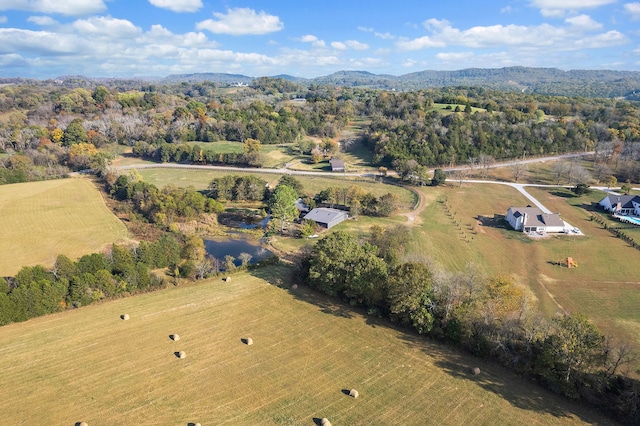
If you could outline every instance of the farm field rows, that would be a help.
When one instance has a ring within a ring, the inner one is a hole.
[[[606,419],[494,367],[389,326],[386,322],[362,315],[302,287],[291,290],[285,278],[292,272],[284,267],[273,267],[234,275],[227,283],[218,279],[94,305],[0,328],[0,362],[4,365],[0,393],[4,407],[2,417],[5,424],[72,424],[82,421],[92,424],[247,424],[313,425],[326,416],[335,425],[492,424],[518,425],[583,424],[609,424]],[[355,388],[361,393],[357,400],[343,392]],[[476,377],[468,372],[476,365],[483,371]],[[240,340],[249,337],[255,342],[249,347]],[[187,353],[183,360],[174,355],[177,350]],[[127,322],[119,318],[124,312],[131,316]],[[173,333],[180,334],[177,342],[168,337]]]
[[[24,266],[42,265],[51,266],[60,253],[73,258],[102,250],[106,244],[126,240],[128,235],[125,225],[112,214],[105,204],[100,194],[92,182],[83,178],[75,178],[6,185],[0,186],[0,270],[0,276],[8,276],[16,273]]]
[[[603,197],[603,193],[595,191],[590,196],[576,197],[568,190],[552,188],[548,189],[532,188],[526,189],[552,211],[561,213],[562,218],[583,231],[584,236],[555,236],[537,241],[509,228],[500,216],[494,219],[494,215],[504,215],[509,206],[526,205],[530,202],[514,189],[503,185],[465,184],[461,187],[452,184],[445,188],[422,188],[429,203],[422,215],[422,225],[413,228],[414,236],[410,252],[432,258],[449,270],[463,270],[467,264],[474,263],[492,275],[505,274],[514,276],[519,283],[532,289],[543,312],[548,316],[562,310],[585,313],[606,333],[627,341],[640,349],[640,311],[636,308],[640,303],[640,253],[609,233],[594,221],[590,221],[588,212],[583,208]],[[571,256],[578,264],[578,268],[568,269],[554,263]]]

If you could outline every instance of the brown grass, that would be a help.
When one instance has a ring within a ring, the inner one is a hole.
[[[48,181],[13,184],[0,186],[0,276],[8,276],[16,273],[24,266],[42,265],[52,266],[57,256],[63,254],[73,258],[103,250],[109,243],[129,241],[126,228],[106,206],[100,193],[90,180],[82,178],[74,178]]]
[[[265,279],[244,272],[234,275],[233,282],[208,281],[93,305],[0,328],[2,379],[0,398],[3,402],[2,424],[72,424],[79,418],[91,424],[186,424],[195,418],[203,424],[313,424],[314,418],[326,417],[341,425],[391,424],[420,425],[435,423],[442,425],[477,424],[526,425],[610,424],[603,418],[490,365],[481,365],[484,374],[474,377],[467,373],[479,360],[402,331],[301,287],[293,294],[268,282],[291,274],[288,268],[276,267],[254,271]],[[175,346],[166,339],[167,330],[178,329],[191,337],[182,344],[190,359],[177,362],[166,354]],[[358,383],[358,390],[366,397],[366,404],[340,394],[343,383]],[[261,342],[250,349],[237,344],[238,335],[257,338]],[[137,320],[114,323],[113,317],[127,311]]]

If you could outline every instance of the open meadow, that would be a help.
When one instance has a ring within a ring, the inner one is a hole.
[[[125,225],[108,209],[96,187],[90,180],[82,178],[65,179],[7,185],[0,186],[0,270],[0,276],[9,276],[15,274],[24,266],[42,265],[51,266],[58,255],[63,254],[73,258],[102,250],[109,243],[126,241],[128,235]]]
[[[242,175],[248,173],[258,176],[268,182],[272,188],[276,186],[282,174],[265,172],[258,169],[248,169],[244,171],[226,171],[220,170],[164,168],[142,168],[138,171],[145,181],[161,188],[170,183],[180,187],[192,186],[197,190],[206,190],[214,178],[230,175]],[[411,191],[396,185],[389,185],[377,182],[370,178],[344,178],[337,173],[337,177],[325,176],[293,175],[303,186],[306,193],[313,195],[331,186],[346,187],[353,185],[359,185],[376,196],[380,196],[390,192],[398,196],[401,209],[407,209],[416,203],[416,195]]]
[[[497,184],[464,184],[460,186],[452,183],[446,187],[423,188],[427,205],[421,216],[422,225],[413,227],[413,240],[409,252],[432,258],[449,270],[463,270],[467,264],[474,263],[491,275],[504,274],[514,276],[519,283],[532,289],[543,312],[549,316],[559,311],[581,312],[587,315],[606,333],[628,341],[640,350],[640,280],[640,252],[614,236],[590,219],[586,208],[605,194],[595,191],[582,197],[574,197],[569,190],[553,188],[526,188],[551,211],[559,212],[566,221],[582,230],[585,236],[561,235],[535,240],[509,228],[503,218],[509,206],[525,206],[531,203],[513,188]],[[555,264],[570,256],[578,263],[578,268],[569,269]]]
[[[393,328],[388,323],[361,314],[302,287],[292,289],[286,279],[292,273],[287,267],[276,266],[232,275],[230,282],[217,279],[101,303],[0,328],[0,362],[3,366],[0,391],[3,424],[41,424],[72,425],[83,421],[91,425],[171,424],[236,425],[318,425],[323,417],[337,425],[457,425],[461,424],[492,425],[612,424],[602,417],[492,366],[455,352],[443,346]],[[360,392],[357,399],[346,395],[351,388]],[[482,369],[478,376],[470,374],[472,366]],[[125,322],[119,317],[125,313],[131,317]],[[251,338],[254,344],[248,345],[241,339]]]

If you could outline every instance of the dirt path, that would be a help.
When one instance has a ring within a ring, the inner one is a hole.
[[[418,200],[417,204],[415,208],[407,212],[402,213],[399,215],[407,217],[410,224],[417,225],[422,223],[421,213],[423,212],[426,207],[426,197],[420,188],[408,186],[402,186],[411,191],[418,196]]]

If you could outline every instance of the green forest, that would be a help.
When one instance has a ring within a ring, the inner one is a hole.
[[[540,95],[466,87],[430,89],[408,92],[397,92],[313,84],[306,86],[281,79],[260,78],[241,90],[230,91],[209,82],[156,85],[128,83],[122,86],[69,87],[52,84],[20,84],[1,86],[0,91],[0,150],[1,154],[0,183],[12,183],[60,177],[73,170],[105,170],[120,146],[131,147],[133,155],[161,162],[187,162],[203,164],[229,164],[259,167],[264,164],[260,149],[221,153],[211,148],[217,141],[257,141],[259,145],[287,144],[299,155],[330,154],[336,150],[327,141],[335,140],[346,126],[355,119],[369,120],[361,137],[372,153],[374,165],[389,167],[396,161],[414,160],[423,167],[438,167],[580,151],[596,151],[600,162],[610,165],[619,182],[640,180],[640,169],[637,165],[640,130],[639,106],[634,102],[616,99]]]

